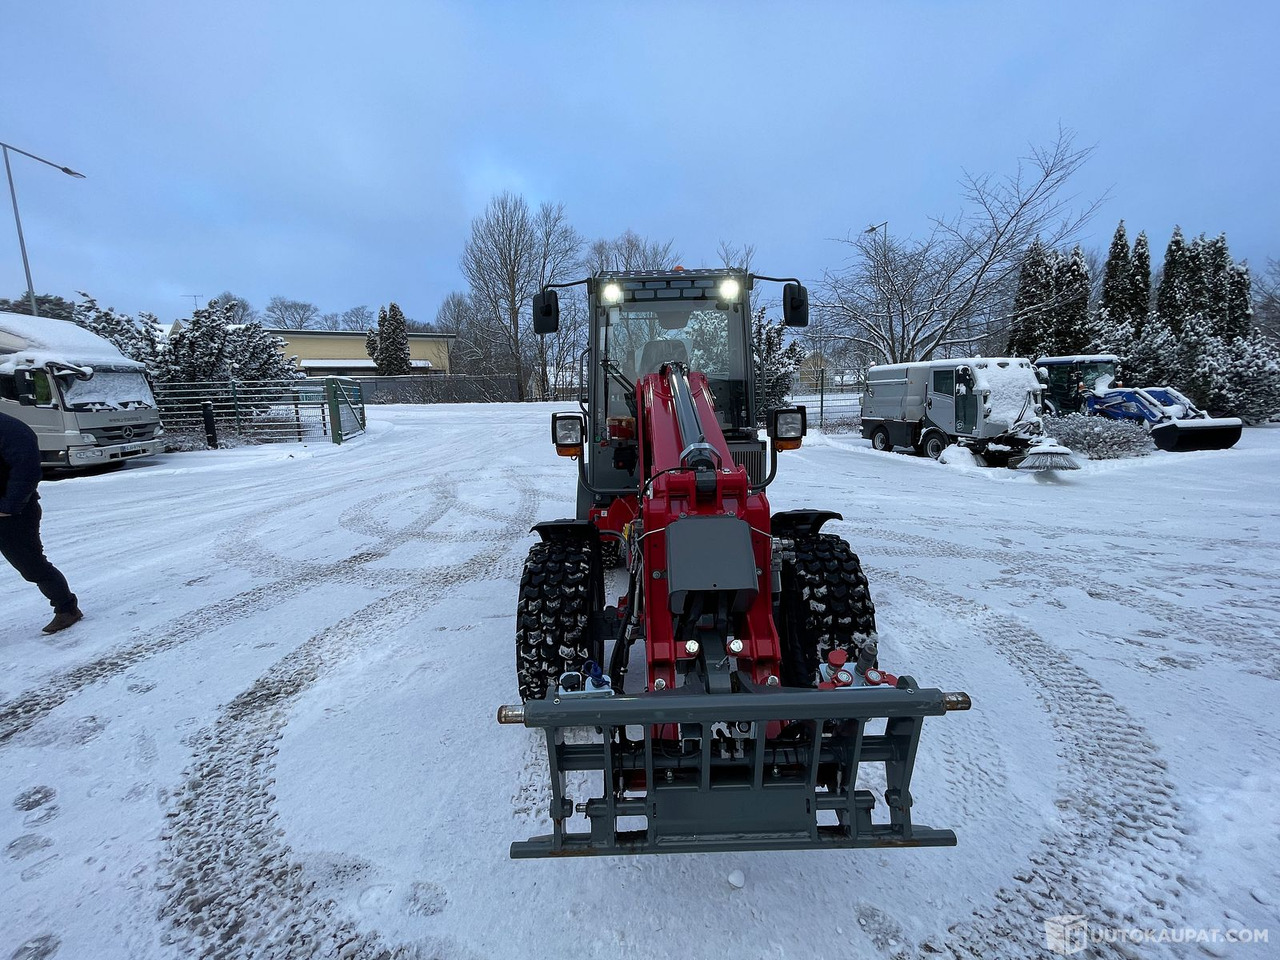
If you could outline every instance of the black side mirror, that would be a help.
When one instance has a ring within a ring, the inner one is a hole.
[[[542,335],[557,332],[559,324],[559,316],[558,295],[555,290],[547,289],[535,295],[532,302],[533,320],[533,329],[536,334]]]
[[[967,366],[960,366],[956,372],[956,382],[968,388],[972,388],[975,384],[975,380],[971,368]]]
[[[807,290],[804,286],[798,283],[786,283],[783,290],[783,304],[784,324],[789,327],[806,327],[809,322],[809,304]]]
[[[18,401],[22,406],[35,406],[37,402],[34,378],[31,372],[27,370],[19,370],[14,374]]]

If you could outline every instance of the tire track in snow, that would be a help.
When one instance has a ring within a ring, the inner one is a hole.
[[[470,561],[420,571],[417,582],[353,613],[314,636],[281,660],[224,709],[213,725],[198,734],[194,760],[170,814],[164,866],[171,877],[160,916],[174,927],[172,941],[209,960],[234,960],[256,956],[369,958],[464,957],[469,953],[450,940],[388,947],[374,934],[360,931],[354,919],[340,917],[335,903],[317,894],[276,826],[272,788],[276,752],[294,699],[344,660],[446,596],[455,587],[505,568],[514,546],[522,540],[538,509],[541,492],[524,490],[517,516]]]
[[[990,580],[996,586],[1025,587],[1030,577],[1057,587],[1076,587],[1098,600],[1113,600],[1168,625],[1168,637],[1192,646],[1209,646],[1214,654],[1237,664],[1243,671],[1280,681],[1280,650],[1267,630],[1258,630],[1255,610],[1234,614],[1198,606],[1182,606],[1162,598],[1160,594],[1169,590],[1168,576],[1143,578],[1135,585],[1123,581],[1119,570],[1114,578],[1101,583],[1081,582],[1075,571],[1038,552],[1025,549],[966,548],[953,542],[912,534],[892,534],[870,527],[865,528],[845,521],[841,525],[852,542],[875,541],[889,546],[871,545],[865,549],[875,556],[910,558],[922,556],[964,560],[981,560],[1004,567],[1007,572]],[[1280,578],[1260,567],[1258,571],[1226,571],[1245,574],[1264,583],[1250,591],[1258,596],[1260,609],[1271,610],[1271,600],[1280,590]],[[1225,571],[1208,565],[1167,563],[1169,575],[1220,575]],[[1116,553],[1101,550],[1093,562],[1094,569],[1104,571],[1116,567]],[[1187,628],[1188,618],[1194,618],[1194,633]],[[1203,538],[1191,542],[1205,546]],[[1038,599],[1033,593],[1027,599]]]
[[[877,570],[871,582],[892,583],[902,594],[971,625],[973,635],[992,646],[1023,672],[1055,729],[1060,758],[1060,828],[1042,838],[1027,866],[994,894],[994,904],[975,911],[972,919],[953,925],[943,949],[954,958],[1043,957],[1043,919],[1064,914],[1084,914],[1090,920],[1119,928],[1184,927],[1186,918],[1176,907],[1188,880],[1182,875],[1194,854],[1174,786],[1165,774],[1166,765],[1144,728],[1093,677],[1024,623],[920,579],[887,570]],[[1148,950],[1115,943],[1117,956],[1151,956]]]
[[[362,565],[377,560],[404,543],[423,538],[430,527],[455,510],[466,510],[466,505],[453,494],[453,481],[443,477],[444,492],[413,524],[392,535],[375,548],[335,562],[301,565],[278,557],[263,569],[248,563],[251,571],[267,577],[287,568],[292,574],[258,585],[233,596],[217,600],[182,615],[182,622],[166,631],[133,644],[122,646],[46,679],[38,688],[29,690],[0,706],[0,747],[22,733],[87,687],[105,681],[144,661],[199,638],[209,632],[253,616],[267,606],[292,598],[324,583],[366,584],[375,587],[420,582],[419,571],[364,570]],[[237,527],[229,541],[237,544],[241,557],[245,556],[245,535],[256,527],[253,519]],[[278,512],[278,506],[254,513],[255,518]]]

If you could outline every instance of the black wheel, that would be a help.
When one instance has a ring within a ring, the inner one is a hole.
[[[810,687],[816,684],[818,665],[832,649],[843,649],[855,660],[864,639],[876,635],[875,610],[869,592],[869,586],[858,557],[841,537],[830,534],[816,534],[795,540],[795,560],[783,565],[779,629],[782,651],[781,681],[785,686]]]
[[[938,460],[948,445],[947,439],[938,431],[928,431],[921,440],[920,447],[922,454],[934,460]]]
[[[873,430],[870,439],[873,449],[881,451],[892,451],[893,445],[888,430],[883,426],[879,426]]]
[[[522,701],[543,698],[550,686],[567,670],[577,670],[589,659],[601,663],[603,653],[591,639],[591,615],[603,597],[603,587],[593,570],[590,543],[571,539],[536,543],[528,554],[520,584],[516,631],[516,666],[519,691]]]

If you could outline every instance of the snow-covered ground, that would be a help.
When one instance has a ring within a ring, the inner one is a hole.
[[[572,513],[573,466],[552,453],[545,406],[373,407],[371,434],[341,447],[288,445],[173,455],[111,473],[42,484],[47,550],[80,594],[86,621],[50,639],[38,633],[49,612],[37,592],[0,566],[0,957],[119,958],[217,957],[662,958],[1045,957],[1044,919],[1081,913],[1095,930],[1139,927],[1172,937],[1193,930],[1269,930],[1268,944],[1102,945],[1083,956],[1280,956],[1280,724],[1274,707],[1280,687],[1280,430],[1248,430],[1235,450],[1098,463],[1058,477],[982,470],[873,451],[860,439],[815,437],[782,461],[773,506],[834,508],[870,574],[886,667],[974,697],[974,710],[928,721],[913,783],[917,822],[956,829],[957,848],[872,852],[750,854],[510,862],[508,843],[543,830],[542,758],[531,732],[494,723],[495,706],[516,699],[511,650],[517,582],[532,522]]]

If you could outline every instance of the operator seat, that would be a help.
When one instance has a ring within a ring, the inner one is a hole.
[[[681,340],[671,340],[662,339],[647,342],[643,348],[637,376],[658,372],[662,364],[676,362],[688,365],[689,361],[689,355],[685,343]]]

